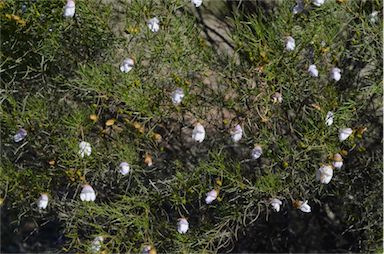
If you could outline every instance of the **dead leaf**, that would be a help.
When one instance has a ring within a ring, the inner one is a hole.
[[[311,106],[312,107],[315,109],[320,111],[321,109],[320,105],[316,103],[312,103]]]
[[[108,120],[107,120],[105,124],[106,126],[110,126],[114,125],[114,124],[116,120],[114,119],[110,119]]]
[[[151,167],[153,164],[152,156],[151,155],[147,153],[145,156],[144,163],[149,167]]]
[[[99,119],[98,118],[96,114],[92,114],[89,116],[90,120],[91,120],[95,122]]]
[[[156,133],[154,133],[153,138],[155,141],[160,142],[161,142],[162,138],[162,136],[160,134]]]

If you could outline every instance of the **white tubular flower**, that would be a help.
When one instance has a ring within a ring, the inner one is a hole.
[[[296,0],[296,4],[297,3],[294,7],[292,12],[294,13],[292,14],[297,14],[302,12],[304,9],[304,7],[303,0]]]
[[[240,141],[242,137],[243,131],[240,125],[236,125],[234,129],[231,132],[231,137],[233,141],[233,142],[237,143],[236,142]]]
[[[288,51],[293,51],[295,48],[295,41],[293,37],[289,36],[286,38],[285,45],[285,49]]]
[[[270,203],[272,207],[275,212],[279,212],[280,210],[280,206],[282,205],[282,201],[278,199],[274,198],[275,199],[271,199]]]
[[[318,7],[324,4],[325,2],[325,0],[312,0],[312,3],[316,6]]]
[[[147,25],[149,29],[153,32],[158,32],[160,28],[159,21],[160,20],[156,17],[153,18],[149,20],[148,19]]]
[[[128,58],[124,60],[120,66],[120,71],[126,73],[127,73],[133,69],[134,65],[134,60],[130,58]]]
[[[195,6],[197,8],[201,6],[203,2],[203,0],[191,0],[191,1]]]
[[[22,141],[27,135],[27,131],[25,129],[21,128],[20,128],[14,136],[13,138],[15,143]]]
[[[96,195],[94,190],[90,185],[86,184],[87,185],[84,185],[82,190],[80,194],[80,199],[83,201],[95,201]]]
[[[205,200],[206,204],[210,204],[215,200],[217,199],[218,195],[218,191],[214,189],[212,190],[207,193],[206,192],[206,196]]]
[[[313,77],[318,77],[318,71],[316,65],[313,64],[309,66],[308,70],[309,74]]]
[[[187,220],[188,219],[183,218],[179,218],[178,221],[177,227],[177,231],[181,234],[185,234],[188,230],[189,228],[189,224]]]
[[[64,12],[63,16],[66,18],[70,18],[74,17],[75,11],[75,1],[73,0],[67,0],[67,2],[65,6],[64,7]]]
[[[83,141],[81,141],[79,145],[79,153],[82,158],[84,158],[85,155],[90,156],[92,151],[91,145],[87,142]]]
[[[341,78],[341,70],[339,68],[336,67],[332,68],[332,69],[330,73],[330,78],[336,81],[336,82],[340,80]]]
[[[327,126],[331,126],[333,124],[334,118],[334,113],[330,111],[328,112],[327,113],[325,121]]]
[[[126,162],[121,162],[119,166],[119,172],[123,175],[125,175],[129,173],[130,169],[130,167],[128,163]]]
[[[104,237],[100,236],[98,236],[92,241],[91,248],[91,252],[94,253],[98,253],[100,251],[102,244],[104,240]]]
[[[343,165],[343,161],[342,157],[338,152],[336,155],[335,153],[333,160],[334,160],[332,164],[335,168],[340,169]]]
[[[323,184],[327,184],[331,181],[333,174],[333,168],[329,165],[323,165],[323,166],[319,168],[316,172],[316,180],[320,181]]]
[[[298,201],[294,202],[296,203],[295,207],[303,212],[308,213],[312,212],[311,211],[311,207],[308,205],[308,201]]]
[[[283,98],[281,93],[277,92],[275,92],[272,96],[272,102],[276,104],[277,103],[281,103],[283,102]]]
[[[205,130],[203,126],[199,123],[197,123],[194,128],[192,134],[192,139],[196,141],[201,143],[205,138]]]
[[[256,159],[260,158],[260,157],[262,154],[262,147],[260,145],[256,145],[252,151],[251,153],[252,159],[256,160]]]
[[[350,128],[343,128],[345,129],[340,129],[339,132],[339,138],[340,142],[341,142],[347,139],[353,132],[354,131]]]
[[[42,193],[37,202],[38,208],[41,209],[46,209],[48,204],[49,199],[47,194],[46,193]]]
[[[185,95],[183,89],[179,88],[177,88],[172,94],[171,96],[173,104],[176,105],[180,104],[181,103],[183,98]]]

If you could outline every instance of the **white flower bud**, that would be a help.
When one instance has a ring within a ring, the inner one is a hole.
[[[20,128],[16,134],[15,134],[13,138],[15,143],[22,141],[27,135],[27,131],[25,129],[21,128]]]
[[[313,64],[309,66],[308,70],[309,74],[313,77],[318,77],[318,71],[316,65]]]
[[[251,154],[252,158],[256,160],[257,159],[262,155],[262,149],[260,145],[256,145],[252,151]]]
[[[215,200],[217,199],[218,195],[218,191],[214,189],[212,190],[207,193],[206,192],[206,196],[205,200],[206,204],[210,204]]]
[[[343,165],[343,161],[342,157],[338,152],[336,155],[335,153],[333,160],[334,160],[332,164],[334,167],[340,169]]]
[[[147,24],[149,29],[153,32],[158,32],[160,28],[159,21],[160,20],[156,17],[155,17],[151,19],[149,19]]]
[[[323,184],[327,184],[331,181],[333,174],[333,168],[329,165],[323,165],[323,166],[319,168],[316,172],[316,180],[320,181]]]
[[[177,105],[181,103],[184,96],[185,96],[184,93],[183,89],[179,88],[177,88],[172,94],[172,96],[171,94],[173,104]]]
[[[234,129],[231,132],[231,137],[233,141],[233,142],[237,143],[236,142],[240,141],[242,137],[243,131],[240,125],[236,125]]]
[[[192,134],[192,139],[196,141],[201,143],[205,138],[205,130],[203,126],[199,123],[197,123],[194,128]]]
[[[336,81],[336,82],[340,80],[341,78],[341,70],[339,68],[336,67],[332,68],[332,69],[330,73],[330,78]]]
[[[196,6],[194,7],[198,7],[197,8],[201,6],[203,2],[203,0],[191,0],[191,2]]]
[[[278,199],[274,198],[275,199],[271,199],[270,203],[272,207],[275,212],[279,212],[280,210],[280,206],[282,205],[282,201]]]
[[[312,2],[314,5],[319,7],[320,6],[324,4],[325,0],[312,0]]]
[[[177,230],[180,234],[184,234],[188,231],[189,227],[189,225],[188,221],[184,218],[180,218],[179,220],[178,218]]]
[[[92,242],[91,247],[91,251],[92,253],[96,253],[100,251],[102,244],[104,240],[104,237],[100,236],[97,236]]]
[[[293,51],[295,48],[295,41],[293,37],[289,36],[286,39],[285,43],[285,47],[287,51]]]
[[[120,71],[126,73],[127,73],[131,70],[133,69],[134,65],[134,60],[130,58],[128,58],[124,60],[120,66]]]
[[[47,194],[46,193],[42,193],[37,202],[38,208],[41,209],[46,209],[48,204],[49,199]]]
[[[334,118],[334,113],[330,111],[328,113],[327,111],[326,120],[325,118],[326,125],[331,126],[333,124]]]
[[[303,212],[307,213],[311,212],[311,208],[308,204],[308,201],[298,201],[296,207],[298,209],[302,211]]]
[[[86,184],[87,185],[84,185],[82,190],[80,194],[80,199],[83,201],[95,201],[96,195],[94,190],[90,185]]]
[[[130,169],[130,167],[128,163],[126,162],[121,162],[119,166],[119,172],[123,175],[125,175],[129,173]]]
[[[82,158],[84,158],[85,155],[90,156],[92,151],[91,145],[87,142],[83,141],[81,141],[79,145],[79,153]]]
[[[64,12],[63,16],[66,18],[72,18],[74,16],[75,12],[75,1],[73,0],[67,0],[67,2],[65,6],[64,7]]]
[[[340,142],[341,142],[347,139],[353,132],[354,131],[350,128],[343,128],[345,129],[340,129],[339,132],[339,138]]]

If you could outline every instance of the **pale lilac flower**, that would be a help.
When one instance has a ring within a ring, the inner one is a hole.
[[[309,66],[308,70],[309,74],[313,77],[318,77],[318,71],[316,65],[313,64]]]
[[[341,142],[347,139],[353,132],[354,131],[350,128],[343,128],[345,129],[340,129],[339,132],[339,139]]]
[[[286,38],[285,45],[285,49],[288,51],[293,51],[295,48],[295,41],[293,37],[289,36]]]
[[[326,121],[326,125],[331,126],[333,124],[334,118],[334,113],[330,111],[328,112],[327,113],[326,118],[325,123]]]
[[[124,60],[120,66],[120,71],[126,73],[127,73],[133,69],[134,65],[134,60],[130,58],[128,58]]]
[[[38,208],[41,209],[46,209],[48,204],[48,199],[49,201],[48,195],[46,193],[42,193],[37,202]]]
[[[259,158],[262,154],[262,147],[260,145],[256,145],[252,151],[251,153],[252,159],[256,159],[255,160]]]
[[[319,7],[320,6],[324,4],[325,2],[325,0],[312,0],[312,2],[314,5]]]
[[[341,78],[341,70],[339,68],[336,67],[332,68],[332,69],[330,73],[330,78],[336,81],[336,82],[340,80]]]
[[[177,105],[181,103],[183,98],[185,95],[183,89],[179,88],[177,88],[172,94],[172,96],[171,94],[173,104]]]
[[[126,162],[121,162],[119,165],[119,172],[123,175],[125,175],[129,173],[130,169],[130,165]]]
[[[332,164],[334,167],[340,169],[343,165],[343,161],[342,157],[338,152],[336,155],[335,153],[333,160],[334,160]]]
[[[316,172],[316,180],[320,181],[323,184],[328,184],[331,180],[333,176],[333,168],[329,165],[323,165],[323,166],[319,168]]]
[[[205,138],[205,130],[203,126],[199,123],[197,123],[194,128],[192,134],[192,139],[196,141],[201,143]]]
[[[141,254],[155,254],[157,253],[155,248],[154,247],[150,245],[146,245],[142,250]]]
[[[369,20],[371,23],[375,23],[379,20],[378,16],[379,12],[377,11],[372,12],[369,16]]]
[[[270,203],[272,207],[275,212],[279,212],[280,210],[280,206],[282,205],[282,201],[278,199],[274,198],[275,199],[271,199]]]
[[[234,129],[234,130],[231,131],[231,137],[233,141],[233,142],[237,143],[236,142],[240,141],[242,137],[243,131],[240,125],[236,125]]]
[[[292,12],[294,13],[292,14],[297,14],[302,12],[304,9],[304,5],[303,0],[296,0],[296,5],[294,7]]]
[[[283,98],[281,93],[277,92],[275,92],[272,96],[272,102],[275,103],[281,103],[283,102]]]
[[[84,158],[85,155],[90,156],[92,151],[91,145],[87,142],[83,141],[81,141],[79,145],[79,153],[82,158]]]
[[[158,32],[160,28],[159,21],[160,20],[156,17],[155,17],[151,19],[149,19],[147,24],[149,29],[153,32]]]
[[[178,221],[177,227],[177,231],[181,234],[185,234],[188,230],[189,228],[189,224],[187,220],[188,219],[183,218],[179,218]]]
[[[86,184],[85,184],[80,194],[80,199],[83,201],[95,201],[96,195],[94,190],[90,185]]]
[[[27,135],[27,131],[25,129],[21,128],[20,128],[16,134],[15,134],[13,138],[15,143],[22,141]]]
[[[74,16],[75,12],[75,1],[73,0],[67,0],[67,2],[65,6],[64,7],[64,12],[63,16],[67,18],[72,18]]]
[[[92,241],[91,248],[91,252],[94,253],[98,253],[100,251],[102,244],[104,240],[104,237],[100,236],[98,236]]]
[[[303,212],[307,213],[311,212],[311,208],[308,204],[308,201],[298,201],[297,204],[298,202],[297,207],[297,209],[301,210]]]
[[[206,198],[205,200],[206,204],[210,204],[215,200],[217,199],[218,195],[218,191],[214,189],[212,190],[207,193],[206,194]]]
[[[198,7],[197,8],[201,6],[203,2],[203,0],[191,0],[191,2],[196,6],[194,7]]]

